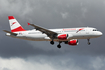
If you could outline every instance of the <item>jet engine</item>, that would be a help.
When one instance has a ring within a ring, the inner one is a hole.
[[[72,39],[74,40],[71,40],[67,43],[70,45],[75,46],[79,44],[78,40],[76,39]]]
[[[59,34],[58,37],[58,39],[62,40],[66,40],[68,38],[68,34]]]
[[[61,40],[66,40],[70,38],[70,37],[74,37],[73,36],[72,34],[60,34],[56,37]]]

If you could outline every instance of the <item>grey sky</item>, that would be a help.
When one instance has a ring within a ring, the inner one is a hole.
[[[5,30],[10,30],[8,20],[8,16],[14,16],[25,29],[33,29],[33,27],[27,25],[27,21],[28,22],[47,28],[61,28],[68,27],[66,28],[73,27],[80,27],[85,26],[96,27],[96,28],[104,33],[105,31],[105,6],[105,1],[103,0],[0,0],[0,20],[1,24],[0,29],[0,45],[1,43],[0,50],[0,70],[25,70],[36,70],[34,69],[40,70],[44,69],[55,70],[85,70],[104,70],[105,68],[105,55],[104,38],[104,34],[102,37],[94,39],[91,39],[91,44],[89,47],[87,44],[87,40],[79,40],[79,45],[74,47],[72,46],[66,45],[62,43],[62,47],[63,48],[59,49],[55,46],[59,43],[55,43],[55,45],[53,46],[48,42],[44,42],[28,41],[6,37],[4,32],[2,30],[7,29]],[[7,64],[10,63],[12,64]]]

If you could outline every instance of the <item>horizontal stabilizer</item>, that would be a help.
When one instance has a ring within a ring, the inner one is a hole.
[[[9,33],[12,35],[16,35],[15,36],[18,34],[5,30],[3,30],[4,32]]]

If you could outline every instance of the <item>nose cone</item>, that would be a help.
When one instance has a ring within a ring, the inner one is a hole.
[[[97,34],[98,36],[102,36],[103,34],[103,33],[99,31]]]

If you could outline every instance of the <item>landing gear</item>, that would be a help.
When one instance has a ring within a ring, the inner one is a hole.
[[[86,39],[88,40],[88,45],[92,44],[90,43],[90,39]]]
[[[63,42],[61,41],[58,42],[60,43],[56,46],[59,48],[61,48],[61,45],[59,45]],[[52,41],[54,40],[50,41],[50,44],[54,45],[54,41]]]
[[[61,48],[61,45],[59,44],[56,46],[59,48]]]
[[[54,45],[54,41],[51,41],[50,44]]]
[[[62,48],[61,47],[60,43],[61,43],[63,42],[59,42],[59,44],[57,46],[58,48]]]
[[[63,42],[66,44],[68,44],[68,41]]]

